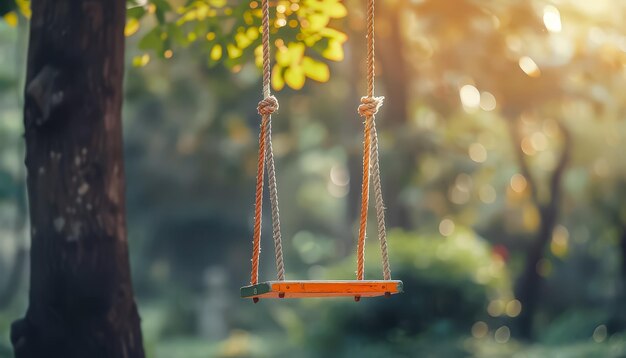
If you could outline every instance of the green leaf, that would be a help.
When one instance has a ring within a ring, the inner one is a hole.
[[[32,14],[31,8],[30,5],[30,0],[15,0],[15,5],[16,3],[17,7],[22,14],[22,15],[28,19],[30,19]]]
[[[219,61],[222,57],[222,52],[223,54],[222,47],[220,44],[216,44],[211,48],[210,55],[210,59],[214,61]]]
[[[297,90],[301,89],[304,85],[305,81],[305,73],[302,67],[298,65],[288,67],[285,71],[284,79],[287,85],[293,89]]]
[[[327,14],[312,14],[308,17],[309,23],[309,28],[313,31],[318,31],[324,28],[329,24],[330,18]]]
[[[252,40],[248,37],[246,33],[242,32],[238,32],[235,36],[235,41],[237,45],[240,49],[244,49],[251,45],[252,44]]]
[[[137,6],[139,7],[134,7],[127,10],[127,17],[130,18],[141,19],[145,14],[146,13],[146,9],[142,6]]]
[[[162,32],[160,28],[157,27],[144,36],[140,41],[138,45],[139,49],[144,50],[153,50],[157,52],[161,51],[163,47],[163,40],[161,36]]]
[[[292,65],[299,64],[301,61],[304,55],[305,49],[305,45],[301,43],[297,42],[292,42],[288,44],[289,62]]]
[[[290,58],[290,54],[289,52],[286,48],[282,47],[284,48],[279,48],[279,50],[277,51],[275,56],[277,64],[278,64],[284,67],[288,66],[291,63]],[[262,46],[261,48],[261,53],[262,51]]]
[[[316,81],[323,82],[327,82],[330,77],[330,73],[329,68],[327,64],[313,59],[309,57],[304,57],[302,63],[302,67],[306,76]]]
[[[138,19],[132,17],[128,17],[127,20],[124,31],[124,36],[128,37],[136,33],[139,30],[140,24]]]
[[[228,57],[231,59],[235,59],[241,57],[243,53],[242,50],[235,45],[233,44],[227,44],[227,49]]]
[[[330,60],[335,61],[339,61],[343,60],[344,56],[344,54],[343,47],[341,42],[336,40],[329,40],[328,45],[328,47],[322,52],[322,56],[327,59]]]
[[[279,91],[283,89],[285,84],[285,82],[283,78],[282,73],[283,68],[278,65],[275,65],[272,70],[272,76],[271,80],[272,86],[274,90]]]
[[[214,7],[220,8],[225,6],[226,4],[226,0],[209,0],[209,4]]]
[[[346,16],[347,14],[347,10],[345,6],[341,3],[339,2],[329,1],[325,1],[325,5],[324,10],[328,16],[332,17],[333,18],[341,18]]]
[[[18,18],[17,14],[13,11],[11,12],[9,12],[3,16],[4,19],[7,24],[11,27],[16,27],[18,23]]]
[[[170,5],[167,0],[151,0],[151,3],[155,5],[155,14],[160,24],[164,24],[166,21],[165,17],[167,12],[171,11],[172,9]]]
[[[150,58],[149,54],[142,54],[144,55],[136,56],[134,57],[132,61],[132,65],[135,67],[142,67],[148,64],[150,60]]]
[[[347,41],[348,37],[345,33],[332,28],[325,28],[319,31],[320,35],[327,38],[335,40],[342,43],[346,41]]]

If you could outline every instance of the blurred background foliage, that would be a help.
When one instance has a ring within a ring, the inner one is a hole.
[[[393,298],[365,300],[357,304],[348,300],[262,301],[256,305],[238,298],[238,288],[249,281],[250,241],[258,126],[256,104],[260,97],[259,47],[259,2],[151,0],[129,2],[124,113],[128,219],[134,281],[142,318],[146,348],[150,357],[466,357],[625,357],[626,347],[626,163],[623,158],[625,137],[626,5],[616,1],[540,0],[379,0],[377,10],[377,92],[388,97],[379,117],[382,176],[388,215],[393,275],[404,281],[406,293]],[[273,83],[282,107],[273,122],[288,278],[352,279],[360,181],[361,124],[355,109],[364,90],[364,5],[356,0],[272,0]],[[0,222],[0,357],[12,356],[8,340],[9,324],[26,309],[28,233],[23,185],[21,105],[27,36],[27,1],[1,2],[4,20],[0,26]],[[367,247],[367,278],[380,278],[379,249],[374,236]],[[261,279],[274,278],[269,228],[266,224]]]

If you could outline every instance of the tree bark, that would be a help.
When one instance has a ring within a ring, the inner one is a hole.
[[[143,357],[142,337],[131,282],[126,233],[121,117],[124,50],[125,0],[33,0],[27,70],[24,121],[25,126],[27,183],[29,197],[32,241],[29,307],[24,318],[17,321],[12,326],[11,338],[16,358],[41,357]]]

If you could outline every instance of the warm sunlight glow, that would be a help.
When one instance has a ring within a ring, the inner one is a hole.
[[[349,181],[349,175],[347,170],[344,166],[336,165],[331,168],[330,173],[330,178],[333,184],[340,186],[344,186],[348,185]]]
[[[505,309],[505,305],[504,301],[497,299],[489,302],[487,309],[488,314],[493,317],[497,317],[502,315],[504,313]]]
[[[464,107],[473,109],[479,107],[481,98],[480,93],[477,88],[471,85],[464,85],[460,90],[459,94],[462,103]]]
[[[440,223],[439,227],[439,231],[442,235],[447,237],[448,236],[452,235],[455,229],[455,225],[453,221],[450,219],[443,219]]]
[[[551,5],[545,5],[543,12],[543,21],[548,31],[555,33],[559,33],[562,29],[561,18],[559,10],[555,7]]]
[[[525,72],[528,76],[533,77],[539,77],[541,74],[539,67],[533,59],[527,56],[524,56],[519,59],[519,65],[523,72]]]
[[[524,153],[525,154],[531,156],[536,154],[536,152],[531,140],[529,137],[524,137],[521,142],[521,148]]]
[[[511,187],[515,192],[520,193],[524,191],[526,189],[527,185],[527,181],[525,177],[520,174],[516,174],[511,177],[510,183]]]
[[[489,92],[482,92],[480,98],[480,108],[485,111],[493,111],[496,107],[496,99],[494,95]]]
[[[535,151],[543,151],[547,149],[548,145],[548,141],[546,135],[541,132],[536,132],[531,135],[530,140],[532,146]]]
[[[478,321],[472,326],[471,333],[472,331],[472,336],[479,339],[484,337],[488,332],[488,324],[482,321]]]
[[[552,235],[552,239],[550,245],[550,249],[552,253],[556,256],[561,258],[567,255],[569,248],[569,232],[567,228],[559,224],[554,230]]]
[[[510,301],[506,304],[505,313],[510,317],[516,317],[521,313],[522,307],[521,303],[519,300],[515,299]]]
[[[469,148],[468,151],[469,156],[471,160],[478,163],[482,163],[486,161],[487,159],[487,152],[485,147],[480,143],[472,143]]]
[[[340,198],[344,197],[348,194],[349,190],[349,186],[344,186],[338,185],[334,183],[330,180],[327,184],[327,189],[329,194],[334,197],[336,198]]]

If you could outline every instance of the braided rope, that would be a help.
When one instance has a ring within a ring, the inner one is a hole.
[[[374,90],[375,68],[375,41],[374,36],[375,20],[375,16],[374,12],[375,8],[375,0],[368,0],[367,15],[367,32],[366,36],[367,42],[367,96],[370,97],[374,97]]]
[[[361,98],[361,103],[358,108],[359,115],[365,117],[364,132],[363,173],[361,210],[358,243],[357,248],[357,280],[364,280],[364,254],[369,198],[369,182],[371,174],[375,193],[375,199],[378,233],[381,248],[383,268],[383,275],[385,280],[391,279],[386,233],[384,207],[381,184],[378,149],[378,138],[375,123],[375,116],[383,103],[384,97],[374,97],[375,68],[374,33],[374,0],[368,0],[367,15],[367,96]]]
[[[251,284],[254,285],[258,283],[259,269],[260,243],[262,219],[262,209],[263,187],[264,169],[265,147],[265,130],[266,126],[264,122],[269,120],[267,116],[263,116],[259,138],[259,152],[257,169],[256,184],[255,207],[254,217],[253,240],[252,268],[251,277]]]
[[[263,98],[259,103],[257,109],[262,118],[259,139],[259,152],[256,185],[255,211],[254,222],[252,268],[251,281],[253,285],[258,283],[262,213],[262,204],[264,173],[265,165],[267,166],[268,183],[272,216],[272,227],[278,280],[285,280],[285,272],[283,258],[278,199],[278,195],[271,135],[271,116],[279,107],[278,101],[270,92],[271,71],[270,64],[269,19],[269,5],[267,0],[262,0],[262,39],[263,61]]]
[[[391,280],[391,274],[388,251],[385,218],[385,208],[383,200],[380,174],[378,145],[378,137],[375,123],[372,124],[372,148],[371,153],[372,177],[375,195],[375,203],[377,220],[378,234],[381,250],[383,274],[384,280]]]
[[[266,98],[270,97],[270,83],[271,79],[270,56],[270,41],[269,34],[270,36],[269,17],[269,5],[268,0],[262,0],[262,41],[263,63],[263,97]]]
[[[278,197],[273,150],[271,140],[271,120],[268,120],[266,124],[265,138],[266,146],[266,161],[270,199],[272,215],[272,224],[277,274],[277,279],[281,281],[285,280],[285,272],[283,258],[282,243],[279,210]]]
[[[357,247],[357,280],[364,280],[364,260],[365,242],[367,222],[368,208],[369,201],[370,153],[371,148],[370,143],[370,134],[373,121],[370,119],[373,118],[368,116],[365,121],[364,130],[363,169],[363,175],[361,197],[362,197],[360,219],[358,242]]]

